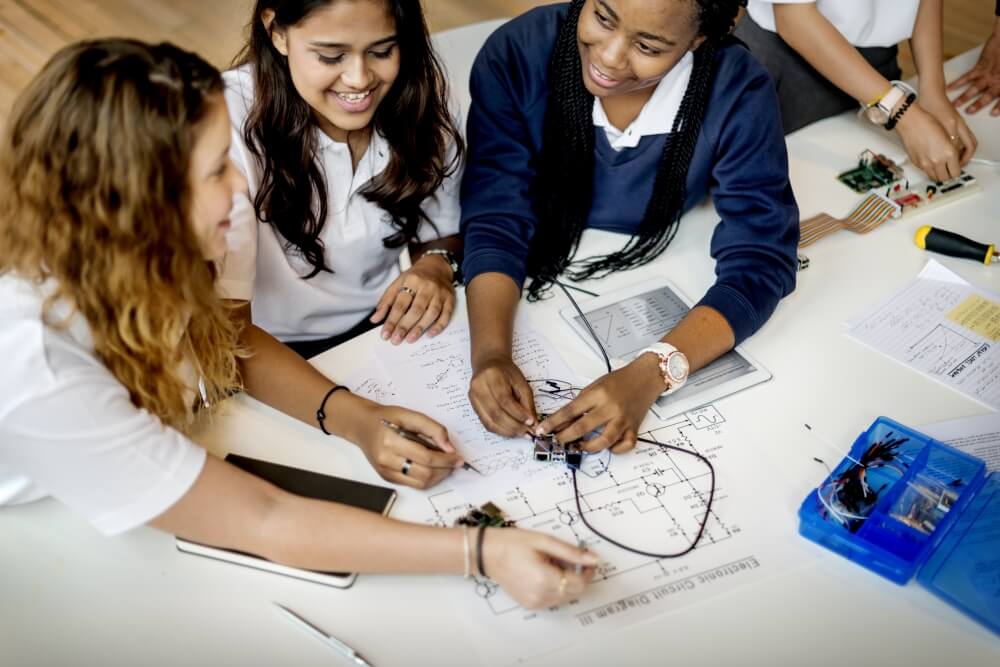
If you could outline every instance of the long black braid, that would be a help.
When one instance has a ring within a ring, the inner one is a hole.
[[[643,265],[654,259],[670,244],[676,233],[683,207],[687,174],[697,141],[711,88],[716,50],[732,31],[742,0],[696,0],[699,31],[706,39],[694,53],[693,72],[658,165],[652,193],[638,230],[621,250],[605,256],[572,262],[590,213],[593,191],[594,150],[593,97],[584,86],[581,73],[582,68],[577,39],[577,27],[585,0],[573,0],[559,33],[549,65],[550,98],[546,111],[542,148],[534,191],[538,223],[528,256],[527,270],[532,279],[528,289],[530,300],[538,299],[561,274],[569,270],[569,276],[575,280],[597,277]]]

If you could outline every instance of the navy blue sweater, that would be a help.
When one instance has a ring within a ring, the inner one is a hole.
[[[711,255],[716,261],[716,281],[699,303],[719,311],[732,327],[738,344],[770,318],[779,300],[794,289],[798,235],[798,213],[788,179],[788,164],[776,93],[768,75],[744,47],[734,43],[718,50],[711,94],[687,178],[684,212],[710,195],[721,218],[711,240]],[[500,272],[523,284],[529,247],[537,223],[531,191],[542,143],[545,112],[549,91],[547,66],[568,4],[539,7],[505,24],[489,37],[473,65],[470,87],[472,97],[467,126],[469,153],[462,186],[462,224],[465,257],[463,269],[467,281],[484,272]],[[595,165],[593,199],[587,226],[631,235],[638,229],[651,195],[657,167],[667,135],[645,137],[636,148],[613,152],[602,129],[595,128]]]

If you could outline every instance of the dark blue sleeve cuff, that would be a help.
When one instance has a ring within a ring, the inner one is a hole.
[[[465,255],[462,268],[464,282],[467,286],[477,276],[484,273],[496,272],[509,276],[519,288],[523,287],[526,274],[523,261],[514,254],[491,249],[487,251],[483,251]]]
[[[734,332],[736,345],[740,344],[757,330],[762,323],[754,309],[747,299],[736,290],[726,285],[717,283],[710,288],[696,306],[708,306],[720,313],[726,320]]]

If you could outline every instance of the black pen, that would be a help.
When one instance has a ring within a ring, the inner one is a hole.
[[[406,439],[421,445],[428,449],[436,451],[445,451],[432,440],[420,433],[409,430],[386,419],[382,419],[381,422],[384,426],[392,430],[398,435]],[[462,468],[476,473],[481,475],[483,474],[468,462],[463,462]]]

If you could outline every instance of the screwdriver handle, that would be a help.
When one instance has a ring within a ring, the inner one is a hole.
[[[959,234],[925,225],[918,229],[915,238],[916,245],[922,249],[954,257],[972,259],[989,265],[995,254],[995,246],[991,244],[981,244]]]

